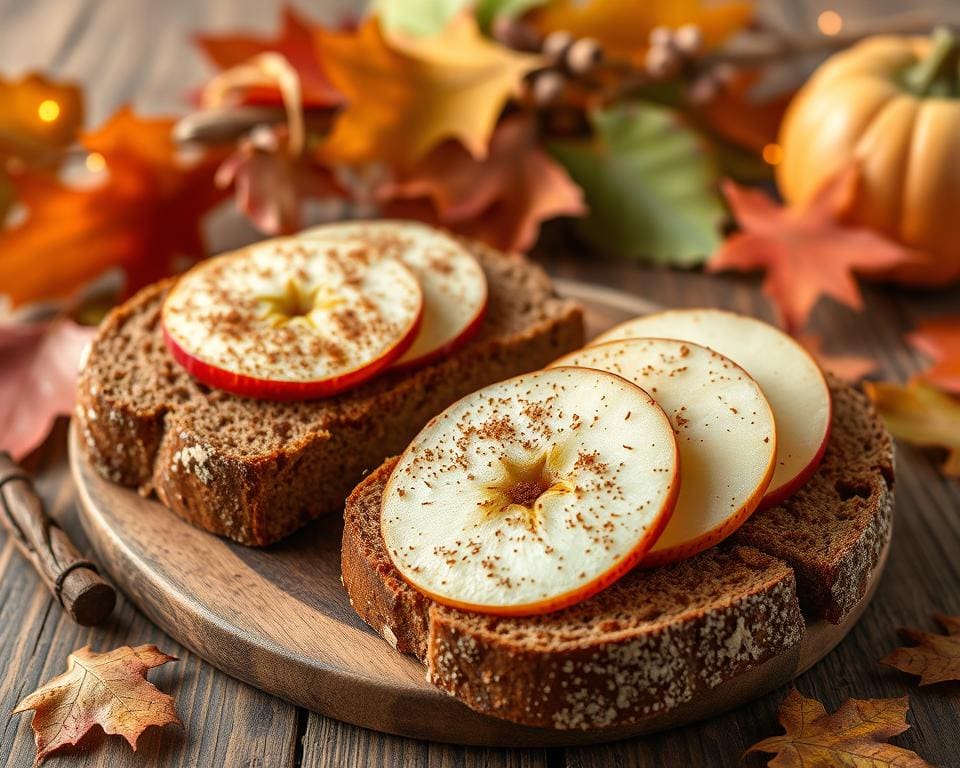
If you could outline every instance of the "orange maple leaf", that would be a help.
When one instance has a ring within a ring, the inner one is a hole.
[[[552,160],[538,145],[536,127],[530,117],[518,115],[501,120],[492,138],[489,155],[483,160],[476,160],[457,142],[447,141],[435,149],[410,171],[387,183],[377,192],[380,200],[429,198],[434,204],[438,222],[462,234],[474,237],[504,251],[526,250],[536,242],[541,221],[558,216],[579,216],[586,212],[582,191],[559,164]]]
[[[859,175],[856,166],[850,165],[825,183],[814,197],[800,207],[781,207],[760,190],[742,187],[729,180],[724,181],[723,190],[741,230],[728,238],[706,265],[708,271],[738,270],[742,271],[765,270],[763,290],[773,299],[786,329],[793,334],[804,325],[819,297],[826,295],[856,310],[862,309],[862,297],[853,273],[868,274],[918,260],[918,254],[899,245],[870,230],[843,225],[839,219],[856,198]]]
[[[355,32],[340,34],[319,30],[318,35],[322,58],[333,82],[346,96],[348,104],[338,116],[322,150],[332,160],[350,164],[382,160],[408,169],[445,139],[458,139],[477,160],[485,157],[496,121],[509,97],[518,90],[523,76],[541,63],[541,57],[518,53],[483,37],[473,16],[464,13],[453,18],[438,36],[414,40],[394,38],[387,40],[375,15],[371,17]]]
[[[823,341],[821,337],[811,334],[801,334],[796,338],[810,353],[822,368],[847,381],[855,383],[876,370],[878,363],[874,358],[856,355],[827,353],[823,351]]]
[[[284,56],[299,76],[303,107],[324,107],[337,106],[343,102],[343,95],[331,84],[315,46],[315,32],[322,27],[299,15],[294,9],[288,6],[283,9],[281,30],[275,38],[271,39],[242,35],[198,35],[194,40],[215,65],[224,70],[233,68],[261,54],[271,52]],[[268,87],[248,88],[244,99],[247,103],[280,104],[282,100],[279,89]]]
[[[0,233],[0,293],[9,295],[15,304],[38,299],[68,296],[83,284],[115,266],[124,269],[126,295],[175,270],[179,261],[197,259],[205,254],[199,223],[203,215],[227,194],[212,183],[222,155],[208,153],[192,164],[179,161],[171,134],[173,119],[138,119],[129,108],[123,108],[100,129],[81,138],[85,147],[105,161],[107,177],[95,187],[75,187],[29,170],[14,178],[18,199],[27,207],[27,216],[21,223]]]
[[[864,382],[864,390],[886,422],[888,428],[895,437],[920,446],[947,449],[947,458],[942,468],[945,475],[960,478],[960,402],[936,389],[915,381],[905,387],[883,382]]]
[[[946,635],[932,634],[908,628],[899,628],[899,635],[913,646],[898,648],[880,662],[912,675],[920,676],[920,686],[949,681],[960,681],[960,617],[935,614],[934,617],[947,633]]]
[[[48,755],[64,746],[77,744],[94,726],[100,725],[106,734],[123,736],[135,752],[138,738],[147,727],[181,723],[176,715],[172,698],[159,690],[145,679],[146,671],[177,659],[161,652],[154,645],[142,645],[135,648],[124,646],[105,653],[91,652],[87,645],[69,655],[67,670],[24,698],[12,712],[35,711],[31,722],[37,747],[36,765],[40,764]]]
[[[559,30],[568,31],[576,37],[591,37],[600,42],[607,56],[628,58],[642,63],[642,54],[647,49],[651,30],[661,26],[676,28],[685,24],[695,24],[700,28],[707,48],[715,47],[744,27],[753,16],[753,2],[703,2],[699,0],[646,0],[642,2],[627,2],[621,0],[556,0],[535,11],[532,16],[535,26],[544,34]]]
[[[885,742],[890,738],[910,729],[905,717],[910,705],[908,697],[888,699],[847,699],[834,714],[828,714],[820,701],[803,696],[793,688],[780,706],[778,720],[787,733],[765,739],[751,747],[748,752],[777,753],[769,765],[778,768],[830,768],[837,766],[872,768],[927,768],[933,767],[913,751]]]
[[[921,373],[918,378],[956,394],[960,394],[960,317],[950,316],[924,320],[920,322],[916,331],[908,335],[909,342],[919,350],[933,359],[934,363],[931,367]]]

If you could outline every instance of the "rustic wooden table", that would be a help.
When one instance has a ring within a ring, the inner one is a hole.
[[[109,624],[90,630],[72,624],[4,534],[0,533],[0,710],[8,714],[23,695],[63,670],[69,652],[88,643],[100,651],[122,644],[155,643],[181,660],[150,675],[160,688],[173,695],[185,728],[152,729],[142,737],[136,759],[120,739],[89,738],[80,748],[50,759],[49,766],[287,766],[404,765],[455,766],[669,766],[735,766],[750,743],[777,732],[776,709],[786,690],[778,690],[748,706],[694,726],[651,737],[588,748],[514,751],[468,748],[421,742],[368,731],[306,712],[226,676],[167,638],[122,597]],[[899,446],[895,532],[890,559],[876,598],[853,633],[831,654],[796,682],[802,693],[820,698],[831,710],[847,697],[911,696],[911,730],[897,740],[938,766],[960,766],[960,683],[917,689],[909,678],[876,662],[898,644],[895,628],[901,624],[932,629],[932,612],[960,613],[960,485],[939,476],[934,455]],[[126,100],[149,111],[181,109],[183,94],[203,78],[202,64],[189,43],[190,31],[244,26],[268,29],[276,22],[276,8],[266,2],[154,3],[144,0],[108,4],[94,0],[0,0],[0,72],[36,67],[74,77],[87,85],[93,124]],[[722,306],[770,318],[770,308],[753,279],[720,278],[640,268],[602,259],[579,248],[559,230],[551,231],[540,258],[553,273],[617,287],[671,306]],[[923,363],[903,342],[902,335],[921,315],[960,310],[960,292],[926,294],[868,289],[863,315],[827,303],[814,313],[815,330],[827,336],[829,351],[875,356],[882,378],[905,379]],[[28,461],[52,515],[85,547],[65,458],[65,423]],[[35,753],[28,717],[11,715],[0,720],[0,757],[6,766],[29,766]],[[216,227],[214,242],[220,248],[249,236],[249,231],[228,220]],[[312,13],[332,18],[352,3],[341,0]],[[741,764],[763,765],[763,758],[755,755]]]

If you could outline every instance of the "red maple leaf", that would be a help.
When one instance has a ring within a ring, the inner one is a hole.
[[[916,331],[908,335],[909,342],[919,350],[934,359],[933,365],[918,376],[923,380],[955,394],[960,394],[960,316],[946,316],[921,321]]]
[[[105,178],[93,187],[70,186],[57,179],[28,170],[14,179],[18,200],[28,208],[26,218],[16,226],[0,233],[0,293],[9,295],[15,304],[40,299],[69,296],[85,283],[113,267],[124,269],[126,295],[176,270],[180,263],[205,256],[199,221],[227,193],[214,185],[214,174],[223,154],[207,153],[195,162],[181,161],[171,135],[173,120],[160,118],[140,119],[128,108],[123,108],[98,130],[81,138],[82,144],[105,164]]]
[[[801,207],[780,206],[761,191],[742,187],[729,180],[724,181],[723,190],[741,230],[729,237],[706,265],[710,272],[729,270],[765,270],[763,289],[774,301],[787,331],[794,333],[804,326],[814,306],[821,296],[828,296],[856,310],[862,309],[862,297],[854,275],[858,273],[867,275],[921,259],[919,254],[895,243],[871,230],[845,225],[840,219],[854,202],[858,189],[859,171],[851,164],[823,185],[814,197]]]
[[[317,54],[315,36],[315,30],[321,26],[302,17],[292,7],[284,7],[282,14],[282,26],[278,35],[272,39],[243,35],[198,35],[195,39],[198,45],[216,66],[224,70],[237,66],[262,53],[273,52],[283,55],[299,76],[303,106],[320,108],[340,105],[345,99],[330,82]],[[282,103],[279,90],[274,88],[250,88],[245,95],[245,102],[278,105]]]

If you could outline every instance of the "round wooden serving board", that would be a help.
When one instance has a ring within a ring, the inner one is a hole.
[[[245,548],[192,527],[155,501],[102,479],[86,462],[71,429],[70,448],[72,472],[80,493],[82,522],[100,560],[127,596],[169,635],[223,671],[293,703],[360,726],[416,738],[464,744],[502,746],[546,746],[592,743],[657,731],[702,719],[745,703],[785,683],[826,655],[850,630],[872,596],[885,561],[886,550],[871,578],[866,595],[842,625],[811,622],[799,646],[685,704],[633,727],[590,731],[557,731],[519,726],[475,713],[425,682],[425,669],[414,658],[397,653],[357,617],[340,582],[341,521],[324,518],[277,545],[262,550]],[[626,318],[655,309],[649,303],[619,292],[571,281],[557,280],[559,291],[584,303],[591,336]]]

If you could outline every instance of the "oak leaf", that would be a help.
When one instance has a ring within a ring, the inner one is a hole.
[[[13,711],[17,713],[34,710],[32,722],[37,749],[36,765],[60,747],[77,744],[94,726],[99,725],[106,734],[123,736],[135,752],[138,738],[147,727],[181,723],[176,715],[172,698],[159,690],[145,679],[146,671],[177,659],[161,652],[154,645],[141,645],[135,648],[124,646],[105,653],[91,652],[88,645],[70,654],[66,672],[54,678],[26,697]]]
[[[919,446],[944,448],[948,453],[941,470],[948,476],[960,478],[960,402],[938,390],[915,381],[905,387],[895,384],[865,382],[864,387],[866,393],[884,419],[891,433],[896,437]]]
[[[7,294],[15,304],[33,300],[69,296],[83,284],[115,266],[124,270],[126,295],[174,271],[181,263],[206,255],[199,223],[204,214],[227,194],[214,185],[214,173],[223,155],[208,152],[193,163],[180,160],[170,133],[174,120],[157,118],[141,119],[125,107],[97,131],[81,137],[83,145],[92,153],[97,153],[105,164],[104,178],[94,186],[71,186],[59,180],[28,170],[13,179],[19,200],[27,207],[25,220],[0,233],[0,293]]]
[[[411,170],[386,183],[377,193],[381,200],[427,198],[433,202],[438,223],[506,251],[524,251],[536,242],[541,221],[558,216],[580,216],[586,211],[581,190],[570,178],[566,171],[539,147],[536,127],[529,117],[517,115],[501,120],[492,138],[489,155],[483,160],[475,160],[458,142],[447,141],[435,149]]]
[[[321,30],[318,34],[324,63],[334,84],[343,92],[349,103],[337,117],[323,150],[331,160],[351,164],[380,160],[408,169],[445,139],[458,139],[475,159],[484,159],[497,120],[509,97],[518,91],[524,75],[541,64],[541,57],[517,53],[483,37],[471,15],[458,15],[434,38],[387,38],[375,16],[368,18],[356,32],[341,34]]]
[[[908,628],[900,628],[899,633],[903,639],[914,645],[898,648],[880,662],[907,673],[920,676],[920,686],[949,681],[960,681],[960,617],[935,614],[934,618],[946,630],[946,635],[932,634]]]
[[[600,43],[607,57],[630,59],[639,64],[648,46],[649,35],[652,29],[663,26],[674,28],[687,24],[695,24],[701,29],[705,46],[709,49],[718,45],[748,24],[753,14],[753,2],[704,2],[700,0],[646,0],[642,2],[627,2],[620,0],[556,0],[535,11],[533,17],[535,25],[544,34],[560,30],[568,31],[576,37],[592,37]]]
[[[320,27],[301,16],[291,7],[284,7],[282,14],[282,26],[278,35],[272,39],[242,35],[198,35],[195,39],[198,45],[215,65],[223,70],[231,69],[265,53],[274,53],[282,55],[299,75],[303,107],[323,107],[336,106],[342,103],[343,97],[331,83],[324,69],[316,48],[315,33]],[[282,100],[279,89],[271,86],[259,86],[246,89],[243,100],[247,103],[280,104]]]
[[[780,707],[778,720],[787,733],[765,739],[751,747],[747,752],[777,753],[768,765],[774,768],[833,768],[838,765],[853,768],[933,768],[913,751],[885,742],[890,738],[906,731],[911,726],[905,721],[910,702],[907,697],[890,699],[846,700],[834,714],[828,714],[820,701],[802,696],[796,689],[792,689]]]
[[[855,165],[850,165],[825,183],[810,201],[799,207],[780,206],[760,190],[742,187],[727,179],[723,185],[724,193],[741,230],[730,236],[706,264],[707,270],[714,272],[726,270],[765,271],[763,289],[773,300],[787,331],[794,333],[804,326],[814,306],[822,296],[828,296],[858,311],[864,304],[854,273],[869,274],[918,260],[918,254],[887,239],[874,231],[845,225],[838,220],[851,207],[857,193],[859,173]]]
[[[65,319],[27,323],[0,320],[0,450],[8,451],[16,459],[20,459],[43,442],[58,416],[72,414],[74,406],[76,378],[82,351],[95,333],[95,328],[82,326]]]
[[[949,316],[923,320],[919,323],[916,331],[908,335],[909,342],[916,348],[933,359],[933,365],[918,375],[921,380],[956,394],[960,394],[960,317]]]

